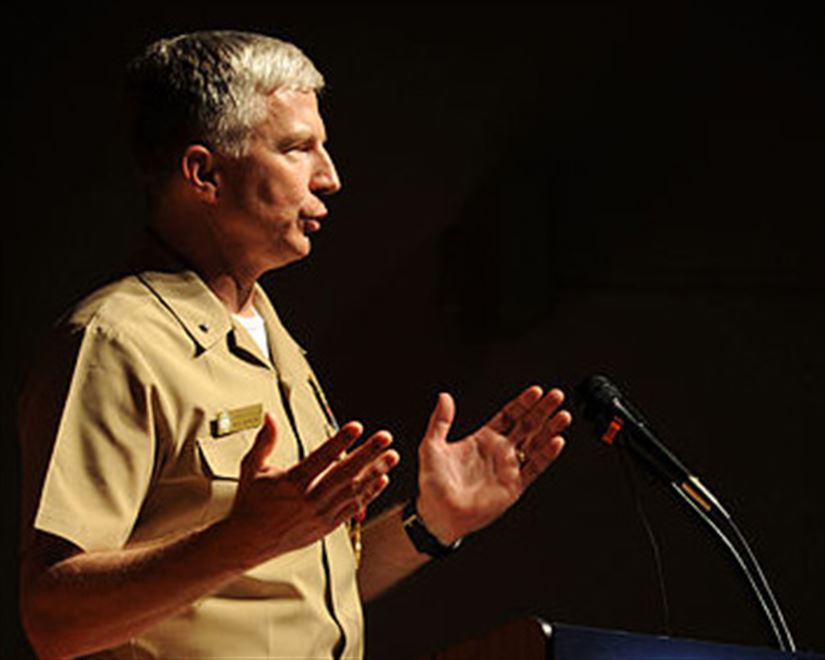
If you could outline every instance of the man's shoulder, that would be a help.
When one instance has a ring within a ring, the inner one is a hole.
[[[93,291],[74,305],[64,316],[58,324],[58,329],[73,332],[93,330],[114,336],[128,336],[135,335],[137,330],[160,312],[155,298],[137,274],[128,274],[112,281]]]
[[[59,333],[111,340],[125,348],[136,349],[145,354],[181,352],[186,355],[198,354],[216,344],[231,328],[230,315],[221,302],[196,273],[183,267],[167,268],[154,267],[135,270],[97,289],[74,306],[58,325]]]
[[[102,374],[121,368],[143,369],[147,341],[141,340],[140,319],[150,319],[158,316],[149,292],[136,275],[124,275],[100,287],[72,306],[58,321],[41,341],[35,351],[20,398],[20,411],[21,428],[28,429],[43,410],[58,415],[54,406],[60,406],[69,394],[71,385],[76,376],[94,370]]]

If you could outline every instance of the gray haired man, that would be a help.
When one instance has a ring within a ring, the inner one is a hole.
[[[399,458],[388,431],[377,431],[352,450],[364,427],[355,421],[338,428],[315,375],[257,282],[261,275],[305,257],[328,212],[322,199],[342,186],[326,145],[326,133],[317,102],[324,79],[297,47],[266,36],[229,31],[188,34],[154,43],[132,64],[136,153],[150,203],[150,239],[137,268],[81,301],[60,325],[23,393],[20,422],[25,464],[21,614],[32,645],[43,658],[98,654],[102,657],[360,657],[363,653],[361,601],[378,595],[431,558],[453,551],[462,537],[487,525],[509,508],[559,454],[570,415],[561,409],[561,391],[527,388],[474,433],[447,443],[455,406],[450,394],[440,394],[419,450],[420,469],[416,496],[359,527],[362,512],[384,489]]]

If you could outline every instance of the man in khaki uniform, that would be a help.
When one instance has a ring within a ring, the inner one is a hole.
[[[441,394],[420,447],[419,492],[405,507],[395,507],[365,526],[360,567],[348,534],[367,504],[380,494],[399,459],[388,432],[377,432],[349,453],[363,429],[356,421],[338,428],[301,348],[289,336],[257,281],[263,273],[305,257],[327,211],[320,197],[341,187],[325,145],[326,136],[316,97],[324,82],[312,63],[293,45],[261,35],[232,32],[189,34],[155,43],[132,65],[138,155],[151,205],[149,240],[134,269],[81,302],[60,325],[23,395],[19,425],[24,456],[24,531],[21,578],[21,614],[32,645],[43,658],[98,654],[102,657],[360,657],[363,653],[360,599],[376,596],[429,559],[452,551],[464,535],[482,528],[506,510],[561,451],[569,414],[560,410],[562,392],[529,387],[471,436],[446,443],[455,407],[449,394]]]

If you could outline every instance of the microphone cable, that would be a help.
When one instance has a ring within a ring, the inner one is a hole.
[[[662,609],[663,631],[666,636],[672,636],[669,602],[660,547],[652,525],[645,511],[632,466],[629,462],[625,452],[618,452],[618,459],[633,500],[636,513],[640,519],[652,552],[656,575],[655,574]]]
[[[583,381],[576,389],[579,401],[585,405],[584,417],[594,422],[597,437],[607,444],[620,447],[620,454],[629,453],[654,476],[676,492],[681,500],[685,501],[729,552],[744,575],[769,623],[780,650],[786,652],[796,652],[796,646],[778,603],[758,562],[744,536],[720,502],[701,481],[686,468],[654,435],[636,409],[625,399],[616,386],[603,376],[591,376]],[[657,561],[657,571],[662,575],[661,564]],[[649,529],[649,523],[644,516],[643,523]],[[657,546],[653,553],[655,557],[659,555]]]

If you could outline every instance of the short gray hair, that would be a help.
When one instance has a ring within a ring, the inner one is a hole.
[[[296,45],[265,35],[235,31],[206,31],[184,34],[154,42],[129,64],[129,88],[133,103],[135,152],[139,167],[147,185],[151,188],[175,169],[182,148],[193,142],[201,142],[228,155],[239,157],[245,153],[250,130],[266,118],[267,111],[266,96],[281,88],[318,92],[325,86],[323,78],[308,57]]]

